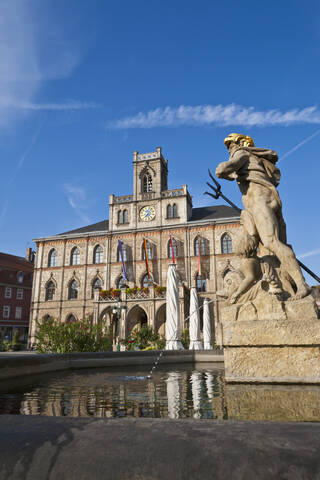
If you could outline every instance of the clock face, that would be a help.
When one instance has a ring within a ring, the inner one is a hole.
[[[149,206],[147,205],[140,210],[140,216],[141,220],[146,221],[150,221],[154,219],[156,215],[155,209],[153,206]]]

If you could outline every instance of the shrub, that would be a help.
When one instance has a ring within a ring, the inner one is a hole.
[[[161,339],[158,333],[155,333],[151,327],[145,324],[141,326],[140,330],[131,331],[129,335],[125,339],[120,341],[124,345],[125,345],[127,350],[134,350],[136,346],[141,350],[145,349],[151,346],[156,346],[158,341]]]
[[[92,352],[112,350],[112,335],[110,331],[106,332],[101,324],[96,325],[92,325],[89,319],[68,323],[61,323],[53,318],[49,318],[42,322],[36,321],[37,327],[36,341],[38,353],[60,353],[83,352]]]
[[[189,349],[190,340],[189,329],[185,329],[181,331],[181,342],[182,344],[185,349]]]

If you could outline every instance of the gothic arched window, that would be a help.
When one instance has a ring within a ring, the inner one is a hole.
[[[171,246],[171,241],[169,238],[168,245],[168,258],[173,258],[172,252],[172,248],[173,246],[173,251],[175,259],[178,255],[178,251],[176,239],[172,238],[172,244]]]
[[[123,222],[123,212],[124,211],[120,210],[118,212],[118,224],[122,224]]]
[[[124,277],[122,275],[118,280],[117,284],[117,288],[120,289],[126,286],[126,281]]]
[[[56,250],[55,249],[51,249],[53,250],[50,250],[48,258],[48,266],[51,267],[56,267],[58,262],[58,254]]]
[[[144,175],[143,180],[143,193],[152,192],[152,176],[148,173]]]
[[[55,285],[53,281],[49,281],[46,286],[45,297],[46,300],[54,300],[55,294]]]
[[[79,247],[74,247],[71,252],[70,264],[72,265],[76,265],[80,264],[80,252],[78,248]]]
[[[200,255],[205,255],[205,239],[201,237],[196,237],[194,243],[194,255],[197,256],[199,255],[199,247],[200,249]]]
[[[127,261],[128,257],[128,246],[122,243],[122,249],[123,261],[126,261]],[[117,261],[120,262],[122,261],[121,255],[120,252],[119,245],[117,248]]]
[[[78,283],[75,279],[71,281],[69,285],[68,299],[77,299],[78,297]]]
[[[206,292],[206,279],[201,276],[202,275],[197,275],[196,278],[196,287],[197,291],[202,292]]]
[[[70,323],[75,322],[77,321],[76,317],[72,314],[69,314],[66,319],[65,323]]]
[[[128,223],[128,210],[125,209],[123,212],[123,223]]]
[[[97,264],[102,263],[103,259],[103,248],[99,245],[97,245],[94,249],[93,263]]]
[[[93,299],[94,297],[94,293],[96,289],[101,290],[102,286],[102,283],[99,277],[98,277],[93,281],[92,286],[92,291],[91,295]]]
[[[147,239],[146,241],[146,245],[147,255],[149,260],[153,258],[153,250],[152,245]],[[146,257],[145,252],[145,248],[144,243],[143,241],[142,248],[142,258],[144,261]]]
[[[230,236],[226,233],[221,238],[221,252],[224,253],[232,253],[232,241]]]
[[[148,273],[147,275],[146,273],[142,279],[142,282],[141,283],[142,287],[147,287],[152,283],[152,279],[151,274],[149,278],[148,275]]]
[[[172,206],[169,204],[167,207],[167,218],[172,218],[173,214],[172,213]]]
[[[172,211],[172,216],[173,218],[177,218],[178,217],[178,213],[177,206],[176,204],[173,204]]]

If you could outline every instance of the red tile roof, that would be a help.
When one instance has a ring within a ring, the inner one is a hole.
[[[32,263],[28,261],[23,257],[21,257],[13,255],[0,252],[0,268],[12,270],[17,271],[29,272],[33,272],[34,267],[33,263]]]

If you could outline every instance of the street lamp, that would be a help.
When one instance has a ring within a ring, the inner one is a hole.
[[[127,310],[127,308],[120,299],[118,299],[117,304],[112,310],[112,313],[116,315],[117,321],[117,327],[116,338],[117,336],[116,345],[116,350],[119,351],[120,351],[119,335],[120,335],[120,324],[121,314]]]

